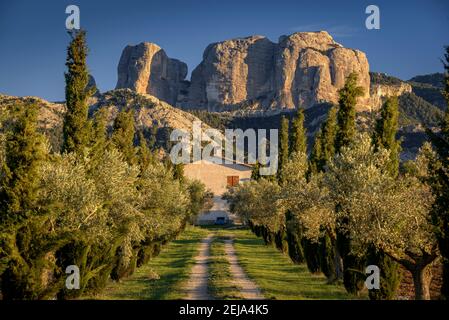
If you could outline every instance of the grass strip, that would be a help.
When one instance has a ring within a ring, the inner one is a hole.
[[[189,226],[177,239],[169,243],[163,247],[160,255],[152,259],[145,265],[137,269],[133,275],[118,282],[111,281],[101,294],[87,298],[92,299],[117,300],[141,300],[145,299],[154,300],[177,299],[185,298],[185,293],[181,290],[190,275],[190,271],[195,262],[194,259],[198,252],[200,241],[208,234],[208,230]]]
[[[239,230],[226,230],[224,234],[234,237],[234,245],[239,262],[242,267],[250,278],[258,285],[265,297],[269,299],[291,300],[314,299],[323,299],[327,300],[336,299],[355,299],[356,297],[349,295],[341,284],[327,284],[325,276],[321,274],[317,275],[310,273],[305,264],[297,265],[292,263],[289,257],[283,254],[273,247],[265,245],[262,239],[258,238],[247,229]],[[362,296],[358,298],[366,298]]]
[[[230,265],[226,257],[225,249],[224,238],[214,238],[211,244],[210,252],[209,273],[208,289],[210,294],[216,299],[224,300],[229,299],[241,299],[240,290],[232,282],[233,278],[230,269]]]

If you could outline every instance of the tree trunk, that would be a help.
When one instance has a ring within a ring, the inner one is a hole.
[[[412,270],[409,271],[412,273],[415,291],[415,300],[430,300],[430,283],[432,278],[432,274],[430,265],[423,266],[417,266]]]
[[[449,300],[449,259],[444,259],[443,257],[443,282],[441,290],[441,298],[445,300]]]
[[[421,256],[414,254],[410,252],[406,252],[410,258],[410,259],[405,258],[403,259],[396,257],[395,255],[385,251],[384,252],[394,260],[400,264],[410,272],[411,272],[413,278],[415,293],[415,300],[430,300],[430,285],[432,278],[432,263],[438,257],[437,248],[436,244],[432,247],[431,253],[427,253],[423,251]]]

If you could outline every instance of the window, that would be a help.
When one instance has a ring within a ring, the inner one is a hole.
[[[238,185],[239,183],[239,176],[227,176],[227,186],[233,187],[234,186]]]

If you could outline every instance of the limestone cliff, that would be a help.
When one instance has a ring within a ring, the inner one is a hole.
[[[115,89],[124,88],[129,88],[139,93],[152,95],[175,106],[178,97],[181,81],[184,80],[187,74],[187,65],[179,60],[171,59],[166,55],[165,51],[155,44],[143,42],[135,46],[128,46],[123,50],[118,67],[118,81]]]
[[[307,108],[322,102],[336,103],[338,99],[338,90],[344,85],[346,77],[353,71],[359,75],[359,84],[364,90],[364,96],[359,99],[358,110],[371,109],[369,65],[365,54],[361,51],[345,48],[334,40],[327,32],[300,32],[287,36],[281,36],[276,44],[263,36],[254,36],[229,40],[211,44],[205,49],[202,62],[193,70],[190,82],[185,80],[187,69],[186,65],[180,61],[168,58],[163,50],[155,44],[147,43],[126,47],[122,54],[118,69],[118,79],[117,88],[129,88],[140,93],[151,94],[168,103],[184,108],[215,111],[238,110],[244,108],[259,110],[280,110],[301,107]]]
[[[381,73],[370,73],[371,83],[370,93],[371,99],[371,104],[374,109],[380,108],[383,103],[387,97],[396,96],[400,96],[405,93],[412,93],[412,86],[406,82],[394,77]]]
[[[344,84],[346,77],[353,71],[359,75],[359,85],[364,88],[364,95],[359,101],[359,109],[369,109],[369,66],[365,54],[360,51],[344,48],[333,40],[326,31],[319,32],[305,32],[295,33],[289,36],[281,36],[277,44],[262,36],[253,36],[245,38],[229,40],[209,45],[204,52],[203,60],[200,64],[192,73],[191,85],[187,102],[182,104],[184,107],[204,109],[218,111],[241,108],[243,106],[258,109],[291,109],[300,106],[307,108],[321,102],[338,102],[338,91]]]

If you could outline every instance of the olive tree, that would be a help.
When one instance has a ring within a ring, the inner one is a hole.
[[[392,177],[388,172],[390,157],[389,151],[379,148],[376,153],[368,135],[363,133],[350,146],[342,148],[342,153],[331,162],[325,178],[331,201],[340,205],[340,210],[336,210],[336,228],[343,228],[337,224],[343,218],[348,222],[344,224],[345,232],[350,232],[351,238],[354,244],[351,249],[354,255],[364,255],[368,246],[372,245],[383,252],[395,261],[399,263],[413,275],[416,299],[430,299],[429,286],[431,278],[431,270],[430,266],[438,257],[437,243],[432,228],[430,217],[430,211],[434,199],[430,188],[416,177],[411,175],[405,175],[398,178]],[[418,168],[417,172],[425,172],[423,156],[417,158],[416,164]]]
[[[280,189],[279,185],[275,182],[270,181],[266,179],[261,179],[257,181],[251,181],[235,187],[229,190],[225,196],[225,198],[229,201],[231,211],[241,217],[243,221],[265,226],[269,231],[274,233],[278,231],[281,226],[284,222],[285,217],[283,212],[285,212],[279,202]]]

